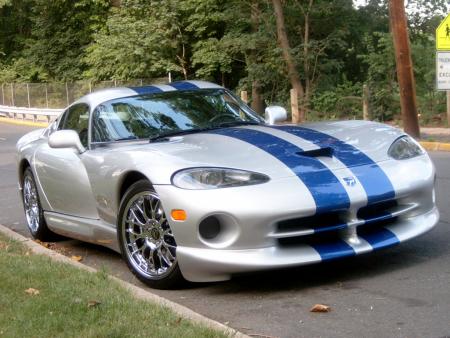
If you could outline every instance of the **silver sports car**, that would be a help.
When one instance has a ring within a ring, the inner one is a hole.
[[[352,256],[395,245],[424,233],[434,227],[439,217],[434,193],[435,170],[430,158],[417,142],[400,130],[383,124],[364,121],[327,122],[300,125],[274,124],[286,120],[286,111],[280,107],[267,107],[265,121],[225,88],[197,80],[136,88],[113,88],[89,94],[74,103],[48,128],[31,132],[18,140],[18,175],[28,227],[35,238],[46,240],[54,233],[106,246],[120,252],[131,270],[140,280],[155,288],[170,288],[185,280],[200,282],[228,280],[233,274],[260,270],[290,267]]]

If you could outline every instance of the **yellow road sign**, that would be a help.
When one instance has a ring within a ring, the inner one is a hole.
[[[439,50],[450,50],[450,13],[441,23],[437,29],[436,30],[436,49]]]

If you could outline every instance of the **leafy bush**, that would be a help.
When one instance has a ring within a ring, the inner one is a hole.
[[[308,114],[309,119],[362,119],[362,84],[359,83],[353,84],[347,81],[342,84],[337,86],[335,90],[328,90],[315,94],[312,99],[311,102],[312,111]]]

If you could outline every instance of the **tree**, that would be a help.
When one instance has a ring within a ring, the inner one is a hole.
[[[367,0],[365,6],[354,8],[351,0],[57,0],[49,2],[42,0],[0,0],[0,81],[74,81],[79,79],[100,80],[124,80],[165,77],[170,70],[173,79],[202,79],[220,83],[236,91],[243,90],[251,91],[251,106],[261,114],[267,104],[289,105],[289,90],[295,86],[299,93],[301,113],[311,119],[358,117],[361,106],[359,99],[363,83],[370,86],[373,118],[384,121],[400,117],[398,80],[395,71],[395,54],[389,27],[388,0]],[[417,82],[418,107],[424,122],[439,120],[445,97],[434,89],[434,55],[433,36],[436,25],[450,9],[448,0],[408,0],[408,8],[410,37]]]
[[[264,105],[263,98],[261,94],[261,83],[259,79],[254,78],[252,82],[251,105],[252,109],[261,114],[264,112]],[[261,24],[261,10],[259,6],[259,2],[257,0],[253,0],[250,4],[251,8],[251,13],[250,17],[251,23],[251,30],[252,34],[257,33]],[[250,51],[248,59],[250,63],[254,64],[259,62],[257,56],[257,51],[258,50],[254,49]]]
[[[84,50],[91,41],[93,33],[103,27],[105,20],[105,16],[110,6],[108,0],[78,0],[74,1],[56,0],[51,1],[41,0],[35,0],[33,7],[33,24],[32,35],[27,47],[28,58],[32,60],[34,64],[45,69],[51,78],[58,80],[73,80],[82,78],[83,71],[87,68],[83,58]]]
[[[171,56],[171,51],[173,47],[173,43],[161,28],[160,22],[156,21],[157,15],[153,6],[143,1],[133,1],[129,0],[123,2],[120,8],[112,8],[103,29],[94,34],[92,42],[87,49],[84,59],[89,67],[84,73],[86,77],[98,80],[115,79],[126,80],[140,78],[149,78],[178,69]]]
[[[284,15],[281,0],[272,0],[273,7],[276,20],[278,41],[280,45],[284,59],[285,60],[288,72],[288,77],[290,81],[292,88],[297,92],[300,103],[301,102],[298,116],[293,116],[292,119],[294,123],[303,122],[305,119],[305,112],[303,108],[303,99],[305,94],[303,86],[300,80],[300,76],[297,70],[297,67],[292,56],[291,51],[289,40],[286,31]]]
[[[2,80],[10,81],[22,76],[13,69],[4,69],[7,65],[13,63],[15,59],[20,59],[22,56],[22,52],[25,48],[26,41],[30,38],[32,25],[31,16],[31,0],[18,0],[14,1],[6,0],[2,0],[0,3],[0,68],[4,70],[0,73],[0,81]]]

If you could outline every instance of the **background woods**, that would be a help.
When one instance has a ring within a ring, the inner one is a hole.
[[[215,81],[233,89],[248,91],[251,105],[257,112],[262,112],[265,105],[275,103],[288,106],[290,88],[296,88],[299,96],[300,114],[310,120],[336,118],[362,118],[361,99],[364,83],[369,87],[372,118],[385,121],[399,118],[400,112],[393,43],[389,28],[388,6],[385,0],[358,1],[358,6],[351,0],[126,0],[119,1],[97,0],[0,0],[0,83],[19,82],[35,82],[125,80],[166,76],[170,71],[173,79],[202,79]],[[450,10],[447,0],[409,0],[407,4],[408,20],[416,81],[419,111],[422,124],[442,124],[445,117],[445,93],[435,92],[434,31],[440,21]]]

